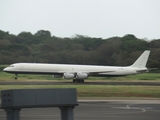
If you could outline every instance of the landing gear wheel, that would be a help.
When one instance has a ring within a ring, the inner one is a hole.
[[[84,80],[81,80],[82,83],[84,83]]]
[[[79,80],[79,82],[84,83],[84,82],[83,78],[82,80]]]
[[[80,83],[84,83],[84,80],[82,79],[73,79],[74,84],[75,82]]]
[[[74,84],[77,80],[75,79],[73,79]]]

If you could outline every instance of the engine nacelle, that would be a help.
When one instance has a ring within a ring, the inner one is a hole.
[[[64,79],[72,79],[76,76],[72,73],[64,73],[64,76],[63,74]]]
[[[84,79],[88,77],[88,74],[86,73],[79,73],[81,72],[77,73],[76,78],[79,79]]]
[[[54,78],[62,78],[64,76],[62,75],[53,75]]]

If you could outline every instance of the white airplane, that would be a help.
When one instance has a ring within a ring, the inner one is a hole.
[[[146,66],[150,52],[149,50],[145,50],[141,55],[132,65],[123,67],[121,66],[104,66],[86,65],[81,65],[63,64],[51,64],[33,63],[17,63],[10,65],[10,66],[3,69],[4,72],[12,73],[16,75],[15,78],[16,80],[18,75],[19,74],[48,74],[52,75],[56,78],[58,78],[62,77],[65,79],[73,79],[73,82],[84,82],[84,78],[85,79],[90,76],[124,76],[136,74],[146,72],[148,72],[148,70],[146,67]]]

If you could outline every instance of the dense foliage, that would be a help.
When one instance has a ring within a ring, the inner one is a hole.
[[[64,63],[79,64],[114,65],[118,65],[123,66],[132,64],[139,56],[144,50],[151,50],[151,54],[148,63],[148,67],[160,68],[160,39],[150,41],[144,41],[146,40],[136,38],[134,35],[129,34],[122,37],[114,37],[106,39],[98,38],[93,38],[86,36],[80,35],[76,35],[70,38],[63,38],[52,36],[50,32],[46,30],[39,30],[36,34],[32,34],[29,32],[22,32],[16,36],[0,30],[0,64],[9,64],[19,62],[30,62],[53,63]]]

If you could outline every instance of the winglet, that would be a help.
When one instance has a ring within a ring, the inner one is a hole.
[[[147,62],[149,57],[150,51],[149,50],[145,50],[141,55],[131,66],[132,67],[137,67],[142,68],[146,67]]]

